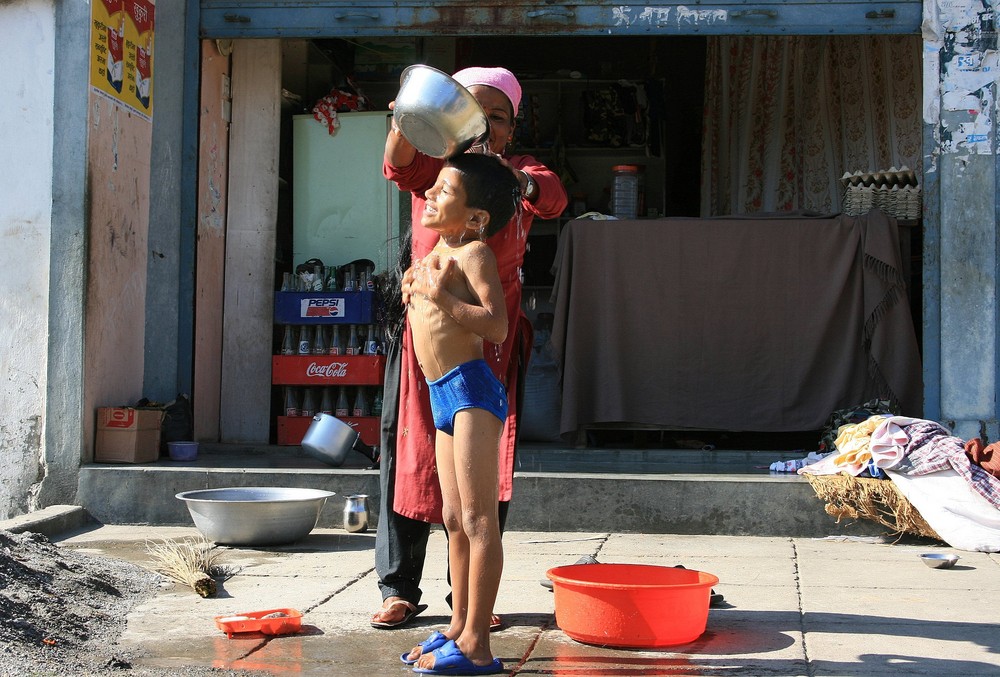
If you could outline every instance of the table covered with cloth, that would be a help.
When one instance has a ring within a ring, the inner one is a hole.
[[[878,397],[896,402],[902,415],[922,415],[922,378],[916,335],[907,298],[895,221],[877,210],[863,216],[793,214],[761,217],[669,218],[646,220],[571,220],[562,231],[555,263],[553,347],[561,368],[561,434],[566,437],[582,429],[606,425],[770,432],[819,430],[833,411]]]

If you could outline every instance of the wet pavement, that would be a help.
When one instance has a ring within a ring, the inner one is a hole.
[[[1000,637],[996,601],[1000,586],[1000,555],[952,550],[936,542],[855,537],[803,538],[518,531],[504,534],[505,567],[496,609],[506,625],[492,636],[493,649],[511,675],[1000,675]],[[446,541],[441,530],[432,531],[424,575],[424,599],[429,608],[404,629],[373,630],[368,619],[381,602],[374,570],[374,532],[350,534],[335,528],[317,530],[293,545],[264,548],[225,548],[220,563],[231,571],[215,597],[203,599],[180,583],[164,590],[132,612],[120,644],[139,655],[134,666],[164,667],[197,666],[261,671],[265,674],[396,676],[412,674],[398,655],[447,624],[445,568]],[[626,650],[587,645],[569,638],[557,625],[553,593],[540,584],[548,568],[573,563],[586,554],[602,562],[683,566],[717,575],[725,602],[710,610],[705,633],[692,643],[656,650]],[[195,528],[103,525],[63,533],[52,538],[59,546],[152,566],[148,543],[197,536]],[[217,628],[213,617],[289,607],[304,614],[298,634],[269,637],[257,634],[228,636]],[[962,558],[949,570],[931,570],[918,559],[921,552],[954,552]]]

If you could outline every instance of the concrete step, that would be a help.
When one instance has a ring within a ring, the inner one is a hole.
[[[880,535],[887,530],[872,522],[836,523],[805,479],[794,474],[768,472],[770,462],[802,457],[804,452],[652,449],[572,449],[561,445],[533,444],[520,448],[507,527],[512,530],[813,537],[833,535]],[[330,467],[305,455],[299,447],[202,444],[197,461],[183,463],[166,460],[140,465],[88,464],[81,469],[77,501],[97,522],[108,524],[192,525],[185,503],[174,496],[181,491],[224,487],[269,486],[327,489],[338,494],[323,507],[318,527],[336,527],[342,523],[343,497],[358,493],[368,494],[377,521],[378,473],[361,454],[355,454],[340,467]]]

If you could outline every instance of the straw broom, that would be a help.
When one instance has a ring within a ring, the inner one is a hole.
[[[160,543],[147,543],[147,553],[156,560],[154,567],[156,571],[175,581],[188,585],[203,598],[214,596],[218,590],[213,575],[226,574],[226,570],[217,563],[223,553],[215,549],[213,544],[203,538],[200,542],[184,541],[176,541],[165,539]]]

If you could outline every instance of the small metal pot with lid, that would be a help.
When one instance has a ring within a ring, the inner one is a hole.
[[[314,416],[311,424],[301,442],[301,446],[306,453],[317,459],[335,466],[341,466],[351,450],[357,451],[374,463],[378,464],[378,458],[371,447],[362,441],[358,432],[348,424],[329,414],[321,413]]]

